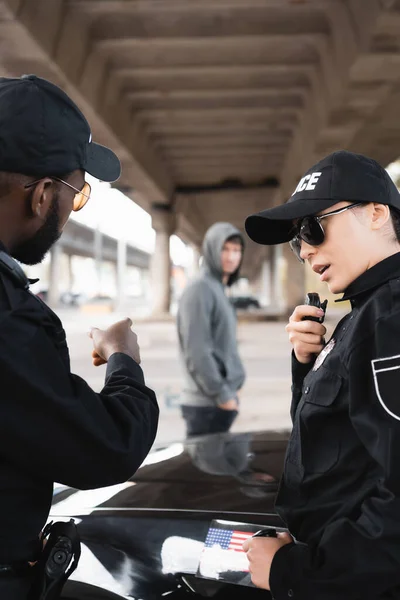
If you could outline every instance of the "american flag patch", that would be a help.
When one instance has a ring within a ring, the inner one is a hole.
[[[245,524],[244,528],[237,527],[240,523],[213,520],[209,528],[200,560],[198,576],[228,581],[233,577],[232,583],[236,581],[237,577],[240,579],[245,575],[249,573],[249,564],[247,556],[242,547],[244,541],[252,535],[259,527]],[[243,531],[247,528],[251,530]]]
[[[236,530],[229,530],[213,528],[210,528],[205,542],[205,548],[211,548],[217,545],[226,550],[238,552],[243,552],[242,543],[248,538],[252,536],[252,532],[247,532]]]
[[[263,525],[251,523],[247,523],[215,519],[211,521],[200,557],[199,564],[196,576],[202,578],[211,579],[254,588],[249,570],[249,563],[246,552],[243,551],[242,545],[246,540],[261,529]]]

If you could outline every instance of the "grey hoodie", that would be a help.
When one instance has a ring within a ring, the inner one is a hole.
[[[184,382],[182,404],[196,406],[216,406],[224,403],[235,397],[245,380],[245,372],[238,353],[236,334],[236,317],[234,309],[225,294],[222,278],[221,254],[224,243],[230,236],[237,235],[243,240],[241,232],[229,223],[216,223],[207,231],[203,244],[203,263],[200,275],[188,284],[181,298],[178,311],[177,322],[180,352],[184,373]],[[230,286],[238,277],[240,268],[230,276],[228,283]]]

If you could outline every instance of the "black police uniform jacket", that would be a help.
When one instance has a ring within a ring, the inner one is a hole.
[[[22,281],[10,276],[0,259],[0,515],[0,564],[11,564],[21,561],[36,560],[40,546],[38,536],[47,518],[52,499],[53,481],[80,489],[87,489],[111,485],[127,480],[141,464],[153,444],[158,424],[158,408],[155,394],[145,386],[142,369],[130,356],[120,353],[113,354],[108,361],[104,386],[100,393],[95,393],[82,378],[71,374],[68,349],[60,320],[47,306],[27,289]],[[0,257],[4,257],[3,246]]]
[[[284,520],[297,542],[283,547],[275,555],[271,566],[270,581],[272,595],[277,600],[293,597],[306,600],[361,600],[384,598],[400,598],[400,252],[384,260],[367,271],[348,287],[342,299],[351,301],[352,310],[337,326],[330,341],[314,363],[302,365],[293,357],[293,394],[291,411],[293,429],[286,456],[284,472],[276,503],[277,512]]]

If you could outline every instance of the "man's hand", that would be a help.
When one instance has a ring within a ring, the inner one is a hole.
[[[299,362],[305,364],[311,362],[315,357],[315,355],[320,353],[324,346],[324,336],[326,332],[325,326],[318,322],[302,319],[309,316],[321,317],[325,314],[321,309],[308,305],[297,306],[290,318],[286,330],[289,334],[289,339],[293,346],[294,352],[296,357]]]
[[[117,352],[120,352],[128,355],[140,365],[140,352],[137,340],[137,335],[131,330],[132,320],[127,318],[114,324],[104,331],[97,328],[92,328],[89,333],[89,337],[93,340],[94,349],[92,353],[93,362],[94,366],[99,366],[107,363],[111,355]]]
[[[279,533],[277,538],[264,537],[248,538],[243,544],[243,550],[247,553],[247,557],[249,561],[249,569],[252,581],[255,586],[263,589],[270,590],[270,586],[269,582],[271,565],[275,554],[283,545],[290,544],[293,540],[289,533]]]
[[[230,411],[237,410],[238,406],[238,403],[236,399],[234,398],[233,398],[222,404],[218,404],[218,407],[221,409]]]

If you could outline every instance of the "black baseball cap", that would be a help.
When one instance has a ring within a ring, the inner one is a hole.
[[[288,242],[293,236],[293,220],[304,217],[314,215],[342,201],[357,202],[374,202],[388,205],[400,210],[400,194],[392,180],[384,168],[374,160],[363,155],[341,150],[329,155],[309,169],[299,183],[292,196],[286,203],[250,216],[246,219],[245,228],[248,235],[252,240],[260,244],[270,245]]]
[[[119,178],[121,170],[120,162],[116,155],[108,148],[93,142],[90,127],[85,117],[76,105],[62,89],[50,82],[34,75],[25,75],[20,78],[0,78],[0,171],[13,172],[40,177],[65,174],[80,168],[103,181],[112,182]]]

